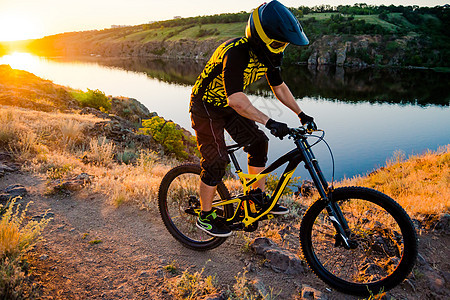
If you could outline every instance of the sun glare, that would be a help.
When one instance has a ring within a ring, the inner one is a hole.
[[[36,57],[28,53],[24,53],[14,52],[14,53],[0,57],[0,64],[7,64],[11,66],[11,68],[15,69],[26,70],[31,72],[35,71],[38,65],[38,61]]]
[[[23,16],[6,14],[0,14],[0,41],[6,41],[23,40],[37,38],[41,36],[42,34],[40,23],[27,16]]]

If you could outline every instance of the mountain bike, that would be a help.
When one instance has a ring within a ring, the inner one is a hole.
[[[365,296],[371,294],[389,290],[403,281],[412,270],[417,256],[417,238],[414,226],[410,218],[403,208],[390,197],[378,191],[363,187],[343,187],[335,188],[327,182],[312,151],[312,147],[321,141],[325,142],[330,152],[333,163],[333,179],[334,177],[334,161],[331,149],[324,139],[325,131],[320,137],[304,127],[290,129],[289,138],[293,140],[296,147],[276,160],[261,172],[255,175],[243,173],[234,153],[243,145],[229,145],[227,150],[243,189],[243,193],[231,196],[223,181],[217,187],[217,193],[213,206],[232,230],[255,231],[260,221],[274,218],[270,211],[278,201],[298,165],[303,162],[317,190],[319,197],[307,210],[302,219],[300,227],[300,244],[305,260],[316,275],[330,286],[345,293]],[[195,222],[200,210],[199,187],[201,169],[199,165],[185,164],[171,169],[162,180],[159,191],[159,210],[165,225],[172,236],[186,247],[202,251],[212,249],[222,244],[227,238],[211,237],[196,227]],[[271,196],[261,197],[250,192],[252,184],[266,176],[281,166],[287,164]],[[308,140],[312,137],[318,139],[311,145]]]

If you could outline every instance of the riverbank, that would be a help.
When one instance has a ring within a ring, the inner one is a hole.
[[[24,51],[43,56],[54,56],[75,57],[79,56],[110,57],[124,57],[175,59],[179,60],[188,59],[207,61],[218,46],[229,39],[242,36],[246,23],[232,24],[231,30],[222,29],[229,24],[216,24],[204,25],[196,30],[209,30],[214,33],[220,27],[224,34],[203,37],[202,39],[194,38],[183,28],[157,29],[136,32],[136,29],[130,29],[128,33],[122,33],[112,29],[108,30],[71,33],[62,34],[35,40],[9,44],[9,46],[3,47],[12,51]],[[324,34],[314,39],[308,47],[289,46],[285,52],[284,65],[302,64],[310,66],[326,66],[349,67],[357,69],[366,68],[384,68],[388,67],[405,68],[435,69],[440,72],[449,72],[448,66],[442,65],[414,63],[408,58],[410,53],[404,50],[419,52],[434,50],[425,48],[417,42],[409,47],[405,48],[412,43],[410,36],[388,36],[377,34],[337,35]],[[189,30],[194,30],[192,26]]]
[[[255,298],[262,291],[271,291],[281,299],[299,299],[301,294],[309,288],[332,299],[351,299],[353,298],[330,290],[305,268],[299,276],[275,272],[268,261],[249,250],[248,243],[258,237],[268,237],[284,250],[293,254],[300,253],[297,234],[300,217],[313,199],[288,196],[281,200],[293,210],[288,217],[265,224],[252,234],[237,234],[221,248],[202,255],[183,248],[166,234],[158,213],[156,200],[159,183],[166,172],[181,161],[161,153],[162,147],[150,136],[137,135],[136,119],[127,119],[127,110],[138,104],[136,100],[123,107],[121,98],[112,97],[110,112],[106,113],[91,107],[82,108],[80,102],[70,89],[39,78],[30,73],[0,66],[0,113],[1,191],[13,184],[21,184],[28,192],[20,202],[25,204],[33,200],[35,204],[30,209],[30,218],[42,218],[48,208],[54,217],[42,234],[47,239],[26,256],[31,265],[27,274],[15,273],[24,280],[18,282],[17,290],[26,290],[26,285],[35,285],[34,292],[38,298],[54,298],[61,299],[106,297],[110,299],[135,298],[179,299],[187,291],[199,290],[202,296],[209,294],[220,294],[238,298],[238,289],[250,288]],[[420,262],[406,282],[388,293],[395,298],[420,299],[434,297],[438,299],[448,297],[448,234],[450,151],[448,146],[436,152],[431,152],[408,159],[399,155],[378,171],[342,184],[359,184],[379,189],[396,198],[415,220],[421,239]],[[135,109],[132,115],[142,113],[142,118],[150,117],[147,109]],[[199,279],[196,286],[182,285],[193,276]],[[231,188],[238,185],[231,180],[226,183]]]
[[[306,47],[289,46],[285,52],[284,65],[292,65],[302,63],[312,66],[332,65],[357,68],[376,67],[403,67],[436,68],[440,71],[447,71],[450,66],[448,47],[449,36],[447,27],[449,20],[446,6],[416,8],[400,6],[356,6],[320,7],[309,7],[289,8],[300,21],[310,41],[310,45]],[[174,19],[133,26],[123,26],[107,29],[64,33],[45,37],[41,39],[0,44],[0,54],[15,49],[34,53],[44,56],[72,56],[89,55],[107,57],[149,57],[179,59],[192,59],[203,60],[208,59],[219,44],[231,38],[243,36],[249,14],[245,12]]]

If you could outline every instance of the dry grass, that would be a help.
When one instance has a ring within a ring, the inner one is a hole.
[[[113,162],[115,149],[115,145],[104,137],[97,138],[91,138],[89,145],[89,150],[86,155],[89,161],[102,166],[109,167]]]
[[[91,126],[102,120],[91,115],[83,115],[63,113],[37,111],[5,106],[0,106],[0,121],[2,125],[0,129],[0,148],[8,149],[11,148],[20,154],[31,152],[38,152],[41,144],[53,150],[58,150],[67,148],[72,151],[74,145],[80,146],[83,137],[81,133],[84,127]],[[19,145],[16,144],[19,140]]]
[[[390,196],[398,202],[401,206],[405,208],[410,215],[423,214],[437,214],[449,211],[450,205],[450,144],[434,152],[430,151],[423,154],[411,156],[407,161],[402,153],[396,153],[393,159],[387,161],[386,166],[367,176],[361,177],[357,177],[340,182],[338,186],[356,185],[369,187],[380,191]]]
[[[117,206],[125,202],[133,202],[138,203],[141,208],[150,209],[156,208],[157,202],[157,197],[159,186],[163,176],[170,170],[172,163],[168,161],[164,162],[158,162],[158,156],[151,152],[142,151],[136,165],[117,164],[112,168],[102,174],[100,168],[90,170],[94,175],[98,174],[97,178],[92,187],[94,191],[106,193],[111,202]]]
[[[217,292],[215,276],[207,276],[206,279],[203,275],[204,267],[200,272],[198,271],[191,273],[186,269],[181,275],[176,277],[168,283],[169,286],[173,292],[176,299],[199,299],[204,296],[212,294]]]
[[[35,221],[26,221],[26,214],[28,206],[20,212],[20,204],[15,208],[16,199],[13,199],[6,208],[4,213],[0,222],[0,258],[2,259],[6,257],[13,259],[17,259],[32,247],[40,234],[49,221],[48,219],[44,219],[39,222]]]
[[[82,133],[83,129],[87,126],[86,123],[82,122],[78,120],[70,119],[66,119],[59,123],[59,127],[62,137],[62,141],[66,146],[68,150],[74,150],[78,146],[82,145],[83,141],[83,137]]]
[[[117,151],[114,143],[102,137],[90,139],[83,135],[83,129],[103,120],[90,115],[85,115],[42,112],[4,106],[0,106],[0,119],[4,125],[0,129],[0,148],[7,150],[14,150],[17,159],[24,162],[24,169],[47,175],[48,180],[54,180],[73,176],[84,172],[94,176],[93,184],[89,187],[91,191],[106,194],[113,205],[119,205],[125,202],[133,202],[138,203],[140,207],[148,209],[155,208],[158,189],[162,178],[175,162],[163,159],[153,152],[143,151],[138,152],[137,162],[133,165],[121,164],[114,159]]]
[[[19,205],[15,206],[17,199],[13,199],[6,207],[2,207],[3,213],[0,223],[0,291],[3,299],[24,299],[30,296],[30,287],[23,283],[26,278],[23,268],[23,261],[26,257],[27,251],[31,249],[38,240],[41,233],[50,220],[45,218],[38,221],[28,220],[26,217],[27,207],[21,210]]]

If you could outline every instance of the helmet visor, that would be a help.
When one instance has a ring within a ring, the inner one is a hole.
[[[270,47],[274,49],[278,49],[282,48],[283,51],[287,46],[289,44],[285,42],[280,42],[280,41],[273,40],[269,45]]]

